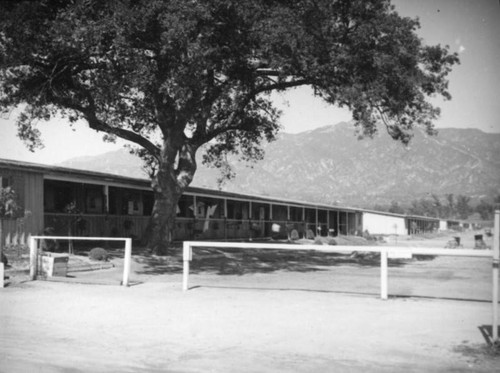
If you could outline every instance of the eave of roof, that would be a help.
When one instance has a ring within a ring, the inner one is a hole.
[[[50,177],[64,176],[79,177],[91,180],[107,181],[132,186],[137,186],[146,188],[150,188],[150,181],[147,179],[135,178],[93,171],[75,169],[71,168],[33,163],[15,160],[4,159],[0,158],[0,167],[11,169],[40,173]],[[442,220],[455,221],[448,219],[442,219],[431,217],[402,214],[397,214],[388,212],[334,205],[325,204],[313,202],[293,200],[276,198],[269,196],[253,195],[241,193],[228,192],[206,188],[194,187],[188,187],[186,191],[188,193],[207,194],[211,196],[217,196],[225,198],[231,198],[255,201],[265,201],[270,203],[295,205],[298,206],[334,209],[350,212],[361,212],[413,219],[436,221]]]
[[[58,166],[46,165],[14,160],[0,159],[0,167],[11,169],[40,173],[46,176],[68,176],[90,180],[106,181],[124,184],[124,188],[128,185],[139,186],[146,188],[150,188],[150,181],[147,179],[134,178],[93,171],[82,170]],[[241,193],[229,192],[205,188],[195,187],[188,187],[185,193],[193,193],[204,194],[226,198],[231,198],[258,201],[264,201],[279,204],[286,204],[309,207],[336,209],[351,212],[359,212],[364,209],[342,206],[325,204],[313,202],[283,199],[267,196],[253,195]]]
[[[0,167],[11,169],[20,170],[38,173],[41,173],[46,176],[68,176],[79,177],[92,180],[108,181],[126,183],[133,185],[138,185],[146,187],[150,186],[149,180],[122,176],[99,172],[93,171],[82,170],[58,166],[39,164],[14,160],[0,159]]]
[[[367,213],[371,213],[379,215],[389,216],[396,217],[400,217],[410,219],[429,220],[429,221],[450,220],[448,219],[442,219],[435,217],[423,216],[407,214],[402,214],[394,213],[383,211],[379,211],[367,209],[361,209],[362,212]]]

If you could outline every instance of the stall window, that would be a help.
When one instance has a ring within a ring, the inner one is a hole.
[[[129,192],[125,193],[124,197],[123,204],[126,208],[126,213],[124,214],[131,215],[143,215],[143,207],[142,200],[140,192],[134,192]]]
[[[249,206],[249,202],[238,201],[228,200],[227,203],[227,218],[230,219],[234,219],[239,220],[248,219]]]
[[[287,220],[288,216],[287,206],[281,205],[274,205],[272,206],[273,210],[273,215],[272,213],[273,220],[283,220],[281,221]]]
[[[314,209],[305,209],[305,217],[307,222],[310,223],[315,223],[316,221],[316,210]]]
[[[303,220],[303,209],[300,207],[292,207],[294,206],[290,207],[290,220],[292,221],[299,222]]]
[[[127,215],[144,215],[145,209],[145,203],[143,199],[143,195],[141,191],[131,189],[127,189],[111,187],[109,189],[109,210],[110,214]],[[148,208],[152,209],[152,203],[150,198]]]
[[[2,188],[6,188],[10,186],[11,186],[11,181],[9,177],[1,176],[0,177],[0,187]]]
[[[85,213],[103,213],[104,202],[103,195],[103,191],[101,186],[93,186],[87,185],[89,186],[85,186]]]
[[[76,202],[76,197],[75,184],[66,182],[54,181],[49,180],[45,182],[44,189],[45,189],[44,198],[44,207],[45,211],[52,212],[65,213],[68,205]]]
[[[223,200],[214,199],[214,198],[201,197],[197,197],[196,208],[196,219],[205,219],[209,218],[216,219],[223,217]]]
[[[252,219],[255,220],[268,220],[269,218],[269,207],[271,207],[267,204],[257,203],[252,203]]]
[[[182,195],[179,200],[177,208],[177,215],[178,217],[187,218],[193,218],[194,216],[194,200],[193,196],[187,195]]]

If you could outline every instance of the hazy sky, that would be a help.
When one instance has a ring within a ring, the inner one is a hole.
[[[477,128],[487,132],[500,132],[500,74],[498,70],[500,63],[500,7],[499,0],[392,0],[397,10],[402,16],[419,17],[421,25],[419,34],[427,44],[450,45],[451,51],[459,53],[461,64],[455,67],[449,78],[450,82],[449,89],[453,97],[451,101],[434,100],[434,103],[442,109],[441,117],[436,123],[437,128]],[[83,125],[75,125],[73,131],[63,120],[39,124],[43,137],[45,148],[34,153],[28,152],[15,135],[14,118],[0,118],[0,158],[18,159],[32,162],[52,164],[77,156],[97,154],[116,149],[118,145],[102,143],[101,135]],[[346,110],[330,107],[312,96],[312,92],[306,88],[300,88],[284,94],[273,96],[275,103],[283,112],[281,122],[285,132],[296,133],[351,119],[350,113]]]

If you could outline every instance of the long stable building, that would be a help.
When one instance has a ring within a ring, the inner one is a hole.
[[[5,236],[20,238],[49,231],[53,234],[64,236],[69,234],[82,236],[132,237],[144,240],[154,201],[153,194],[148,180],[124,177],[114,175],[0,159],[0,178],[2,187],[10,186],[17,192],[19,205],[25,209],[24,216],[4,223]],[[286,237],[287,232],[295,229],[302,238],[309,230],[320,236],[355,235],[367,230],[374,234],[408,234],[439,229],[439,219],[382,213],[360,209],[233,193],[190,187],[182,196],[178,204],[174,240],[237,239],[262,238],[279,235]]]

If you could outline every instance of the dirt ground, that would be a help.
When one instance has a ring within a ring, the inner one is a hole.
[[[121,276],[120,258],[113,259],[115,267],[98,271],[71,272],[65,282],[42,281],[24,282],[22,272],[7,271],[9,286],[0,290],[0,372],[317,372],[500,372],[500,358],[488,345],[485,335],[491,331],[492,320],[491,289],[491,261],[486,259],[439,257],[389,262],[389,300],[381,301],[378,258],[341,256],[334,254],[275,252],[268,253],[200,252],[192,267],[189,292],[181,291],[182,276],[179,256],[170,259],[134,253],[130,287],[118,286]],[[444,247],[450,237],[443,236],[430,239],[398,239],[398,246]],[[473,248],[473,232],[461,235],[464,248]]]

